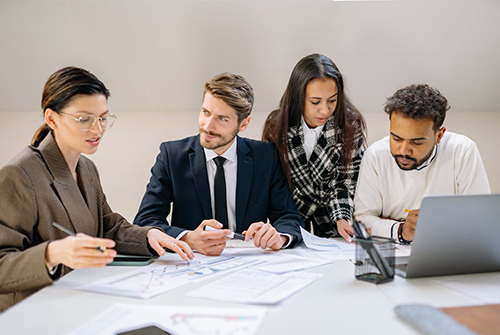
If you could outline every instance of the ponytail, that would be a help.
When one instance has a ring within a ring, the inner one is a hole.
[[[34,135],[31,142],[31,146],[36,147],[38,147],[45,137],[51,132],[51,128],[45,123],[43,125],[39,127],[39,128]]]

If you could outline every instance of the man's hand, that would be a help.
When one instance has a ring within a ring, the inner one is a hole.
[[[343,238],[349,242],[352,242],[352,237],[350,236],[354,235],[354,230],[353,232],[352,224],[347,221],[343,219],[341,219],[337,221],[337,229],[339,233]]]
[[[405,222],[403,225],[402,232],[402,236],[404,240],[409,241],[413,241],[414,235],[415,230],[419,212],[419,209],[415,210],[413,210],[409,211]]]
[[[205,255],[214,256],[220,256],[226,244],[226,241],[230,239],[227,235],[231,234],[230,229],[220,229],[224,225],[213,219],[205,220],[193,231],[187,233],[180,239],[185,242],[192,248]],[[208,225],[218,230],[216,231],[205,231],[204,227]]]
[[[164,248],[167,248],[177,253],[183,260],[188,261],[194,258],[194,255],[191,249],[187,243],[183,241],[179,241],[172,237],[166,234],[160,230],[155,228],[153,228],[147,231],[147,237],[149,245],[162,257],[165,253]]]
[[[248,240],[253,239],[255,246],[263,249],[270,248],[273,250],[280,250],[285,244],[288,240],[288,238],[279,234],[276,230],[271,224],[267,223],[259,222],[251,224],[247,231],[243,232],[245,235],[245,241],[250,241]]]
[[[92,237],[79,232],[76,236],[70,236],[63,239],[53,241],[48,244],[46,249],[45,256],[47,264],[53,267],[62,264],[72,269],[85,268],[94,268],[103,267],[112,262],[117,253],[112,249],[115,245],[114,241],[109,239]],[[103,248],[102,251],[98,249]]]

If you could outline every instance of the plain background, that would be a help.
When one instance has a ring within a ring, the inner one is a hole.
[[[448,99],[451,106],[445,124],[448,130],[465,134],[476,141],[485,164],[493,193],[500,193],[499,156],[500,132],[500,2],[494,1],[272,1],[0,1],[0,166],[4,165],[27,144],[42,121],[40,103],[43,86],[50,74],[62,67],[72,65],[83,67],[97,75],[112,92],[108,107],[119,117],[115,126],[107,132],[98,152],[91,157],[99,168],[104,189],[114,210],[132,221],[142,198],[160,143],[196,134],[198,113],[201,103],[204,82],[220,72],[228,71],[244,75],[254,87],[256,102],[250,126],[242,136],[260,139],[263,123],[268,113],[277,107],[293,67],[301,57],[315,52],[322,53],[333,59],[345,77],[348,94],[367,119],[369,144],[388,134],[389,122],[383,111],[384,100],[399,88],[414,83],[427,83],[439,89]]]

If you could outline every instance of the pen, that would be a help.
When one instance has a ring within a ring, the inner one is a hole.
[[[409,213],[411,210],[408,209],[404,209],[405,212]]]
[[[52,225],[60,230],[65,233],[71,236],[75,236],[76,234],[73,232],[64,227],[59,224],[55,222],[53,222]],[[103,252],[106,250],[106,247],[102,246],[94,248],[98,250],[100,251]]]
[[[235,239],[244,241],[245,240],[245,236],[244,235],[239,233],[231,232],[231,234],[226,235],[232,239]],[[215,231],[219,229],[217,229],[207,225],[206,227],[205,225],[205,230]]]

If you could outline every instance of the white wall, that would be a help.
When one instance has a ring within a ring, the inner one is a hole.
[[[449,129],[469,136],[477,142],[487,169],[493,191],[500,193],[499,159],[500,93],[500,1],[155,1],[46,1],[0,0],[0,167],[21,150],[41,123],[40,99],[43,86],[50,74],[63,66],[74,65],[87,68],[105,82],[113,94],[108,105],[119,117],[116,127],[109,131],[94,159],[100,169],[104,186],[112,206],[131,220],[135,214],[149,177],[149,171],[162,141],[184,137],[197,132],[197,111],[200,107],[203,83],[217,73],[228,71],[244,75],[255,88],[256,104],[252,124],[245,134],[249,137],[259,138],[265,115],[277,106],[293,67],[301,57],[316,52],[324,53],[334,60],[346,78],[347,90],[368,121],[370,142],[387,134],[388,120],[381,110],[384,100],[402,86],[424,82],[436,87],[449,99],[451,106],[446,122]]]
[[[161,142],[197,134],[197,122],[198,112],[118,112],[118,122],[106,133],[97,153],[89,157],[96,163],[100,173],[104,190],[113,209],[123,215],[129,220],[133,220],[143,195],[150,176],[150,169],[154,163]],[[455,112],[448,114],[445,124],[448,130],[465,134],[477,142],[485,165],[493,192],[500,193],[500,175],[498,168],[500,161],[498,150],[500,139],[498,128],[500,124],[500,112]],[[41,123],[41,113],[0,112],[1,123],[0,128],[0,166],[4,165],[26,145],[30,142],[32,135]],[[389,130],[389,120],[384,113],[365,113],[369,131],[369,144],[387,135]],[[267,112],[253,112],[251,123],[242,136],[259,139]]]
[[[356,105],[364,112],[378,112],[386,97],[400,87],[413,83],[425,82],[440,89],[451,102],[454,111],[498,111],[500,104],[500,42],[500,1],[356,1],[146,1],[11,1],[1,0],[0,8],[0,111],[38,111],[42,87],[49,75],[63,66],[75,65],[87,68],[105,82],[113,92],[110,107],[115,111],[197,111],[204,82],[220,72],[229,71],[244,75],[256,89],[256,111],[270,111],[277,105],[293,67],[301,57],[316,52],[324,53],[333,59],[347,79],[347,86]]]

